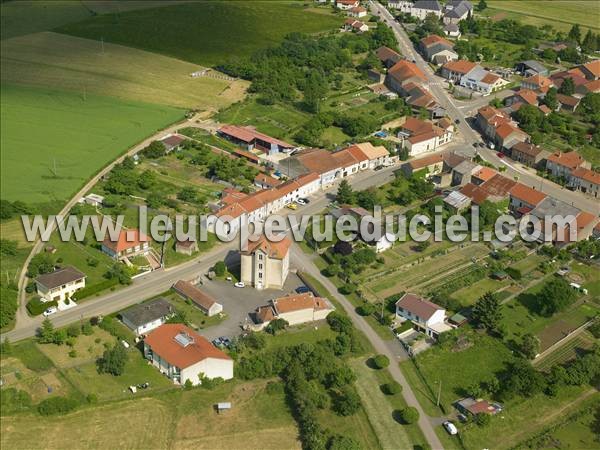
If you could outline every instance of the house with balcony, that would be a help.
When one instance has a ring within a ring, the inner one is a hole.
[[[57,269],[50,273],[39,275],[35,280],[37,293],[41,298],[43,302],[56,301],[63,301],[72,297],[74,293],[85,287],[85,283],[86,275],[73,267],[65,267]]]
[[[449,330],[452,328],[445,323],[446,310],[440,306],[412,293],[405,293],[396,303],[396,318],[401,321],[411,321],[415,329],[423,333],[432,338],[437,338],[439,334]]]

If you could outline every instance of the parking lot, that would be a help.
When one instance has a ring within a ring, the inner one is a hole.
[[[259,306],[267,304],[270,299],[280,297],[293,292],[299,286],[304,284],[295,273],[290,272],[283,289],[279,290],[271,289],[257,290],[250,286],[243,288],[238,288],[234,287],[232,282],[217,280],[211,280],[203,279],[203,285],[199,287],[204,291],[211,295],[217,302],[223,305],[224,312],[227,316],[226,320],[216,326],[205,329],[201,332],[207,339],[211,340],[217,337],[224,336],[231,338],[239,335],[242,331],[242,327],[246,324],[252,323],[248,313],[252,312]]]

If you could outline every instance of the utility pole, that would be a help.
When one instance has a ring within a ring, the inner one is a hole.
[[[442,385],[442,381],[440,378],[439,385],[437,399],[436,406],[439,407],[440,401],[441,391]]]

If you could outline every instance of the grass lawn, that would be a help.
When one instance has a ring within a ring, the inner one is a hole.
[[[415,443],[426,442],[417,424],[409,425],[400,424],[394,417],[395,412],[407,407],[401,393],[392,396],[386,395],[381,391],[380,385],[394,381],[387,370],[375,370],[368,367],[365,360],[361,358],[351,362],[351,366],[357,376],[356,387],[368,416],[382,448],[389,449],[411,448]]]
[[[508,280],[500,281],[488,277],[469,286],[463,288],[452,294],[452,297],[460,301],[463,306],[473,305],[483,294],[490,291],[492,292],[496,292],[511,282]]]
[[[38,344],[37,348],[52,361],[55,366],[59,368],[67,368],[93,362],[104,353],[105,349],[104,343],[106,343],[112,346],[115,340],[109,333],[95,326],[94,333],[88,336],[82,334],[76,338],[74,347],[70,347],[66,345],[44,344]],[[76,357],[70,357],[68,353],[72,350],[76,351]]]
[[[3,240],[4,239],[17,241],[17,252],[13,255],[2,255],[1,262],[1,269],[4,276],[4,281],[10,280],[16,283],[18,280],[18,275],[31,249],[32,244],[26,241],[24,235],[20,218],[2,222],[0,225],[0,234]]]
[[[306,10],[300,2],[281,2],[259,1],[253,2],[203,1],[166,7],[125,12],[118,15],[100,15],[80,22],[59,27],[56,31],[86,38],[130,46],[192,62],[212,66],[233,59],[250,55],[256,50],[276,45],[287,33],[295,32],[315,33],[333,29],[341,24],[343,18],[328,14],[316,14],[310,9]]]
[[[568,341],[542,359],[541,360],[537,359],[534,362],[537,369],[545,371],[549,370],[553,365],[562,364],[573,359],[583,351],[588,350],[593,346],[596,340],[589,332],[583,332]]]
[[[290,108],[290,106],[277,103],[273,105],[263,105],[257,102],[256,97],[249,97],[246,101],[235,104],[219,113],[216,118],[220,122],[238,125],[251,125],[256,127],[259,131],[281,139],[286,139],[290,140],[294,135],[309,119],[309,114]]]
[[[575,262],[571,267],[572,272],[579,275],[584,278],[582,286],[587,289],[590,296],[600,297],[600,271],[597,267],[593,267],[590,265]]]
[[[600,11],[592,1],[586,0],[491,0],[487,2],[490,9],[486,10],[485,14],[493,17],[514,19],[517,18],[524,23],[537,26],[552,25],[556,30],[568,32],[573,24],[577,23],[583,28],[590,28],[596,31],[600,30]],[[502,17],[498,15],[503,13]]]
[[[131,146],[151,134],[182,117],[183,111],[179,109],[92,95],[84,100],[81,95],[55,90],[9,85],[2,85],[1,111],[2,129],[1,187],[3,199],[20,200],[30,203],[43,203],[65,201],[97,171]]]
[[[528,256],[511,265],[511,267],[520,271],[522,275],[526,275],[531,272],[538,267],[539,264],[547,259],[544,256],[536,254],[532,254]]]
[[[199,110],[218,110],[244,98],[248,82],[242,81],[231,81],[209,77],[191,77],[190,74],[200,69],[197,65],[169,57],[132,48],[106,43],[102,46],[100,42],[52,32],[43,32],[2,41],[1,46],[2,82],[46,87],[71,91],[81,96],[83,93],[115,97],[128,101],[138,101]]]

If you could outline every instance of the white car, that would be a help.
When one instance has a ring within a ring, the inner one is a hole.
[[[449,421],[447,421],[443,423],[443,425],[447,432],[451,435],[456,435],[458,434],[458,430],[455,425],[451,422]]]
[[[240,281],[241,282],[237,282],[233,285],[237,288],[243,288],[245,287],[245,283]]]
[[[300,198],[296,200],[297,203],[301,205],[306,205],[306,201],[302,198]]]
[[[57,312],[58,311],[57,307],[53,306],[46,309],[43,313],[44,316],[47,317]]]

